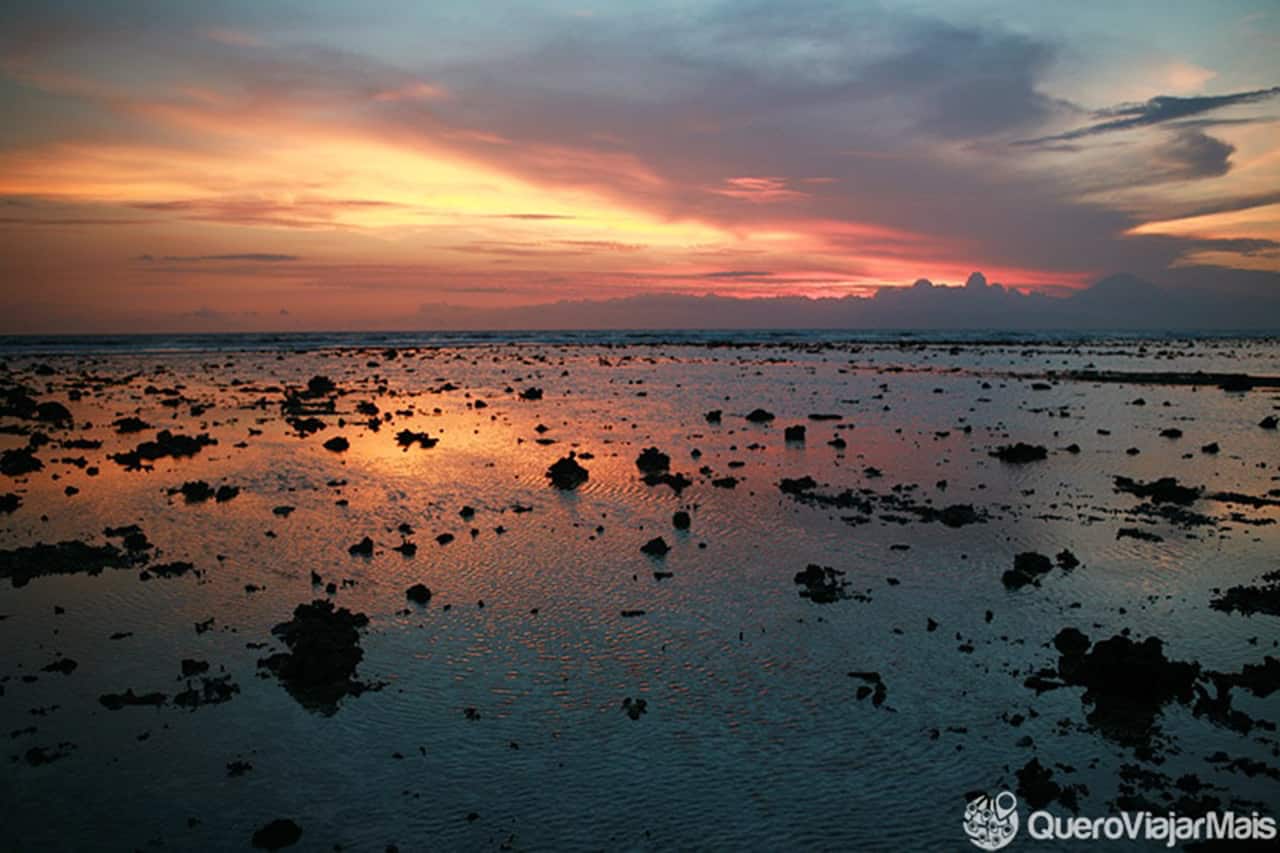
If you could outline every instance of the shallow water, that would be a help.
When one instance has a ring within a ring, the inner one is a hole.
[[[151,563],[189,559],[202,574],[140,581],[138,568],[44,577],[0,589],[1,727],[13,760],[0,778],[0,831],[5,849],[242,848],[263,823],[288,816],[304,828],[300,849],[756,849],[962,849],[965,793],[1017,787],[1016,771],[1036,757],[1061,784],[1082,784],[1081,814],[1111,814],[1122,764],[1203,780],[1222,803],[1265,810],[1280,803],[1280,774],[1248,776],[1205,761],[1214,752],[1275,764],[1275,731],[1232,732],[1175,702],[1162,707],[1154,757],[1092,728],[1078,687],[1037,694],[1022,681],[1058,659],[1049,641],[1066,625],[1101,640],[1123,630],[1164,639],[1167,656],[1225,672],[1261,660],[1280,646],[1278,617],[1210,610],[1216,589],[1249,583],[1279,566],[1278,509],[1196,502],[1214,526],[1147,525],[1164,540],[1116,539],[1140,500],[1113,490],[1112,475],[1178,481],[1261,497],[1280,486],[1278,435],[1256,425],[1280,405],[1278,391],[1057,381],[1033,390],[1047,370],[1226,371],[1280,376],[1280,347],[1268,340],[1053,341],[919,344],[812,340],[734,345],[490,342],[400,350],[393,360],[372,349],[13,354],[7,378],[70,407],[78,427],[48,432],[43,472],[1,482],[23,505],[0,520],[0,549],[73,539],[103,544],[105,527],[137,523],[157,549]],[[343,584],[332,599],[369,617],[358,676],[383,688],[344,698],[331,716],[304,709],[257,660],[283,646],[270,629],[323,592],[310,572]],[[844,511],[805,504],[779,492],[780,478],[811,475],[825,494],[860,487],[930,505],[974,504],[988,521],[955,529],[878,508],[869,523],[847,524]],[[102,693],[182,691],[181,659],[205,659],[240,687],[228,703],[105,709]],[[123,415],[219,441],[192,458],[157,460],[152,471],[129,471],[107,457],[155,434],[117,435],[109,424]],[[322,373],[341,389],[327,429],[301,438],[281,418],[282,391]],[[1069,548],[1083,565],[1013,592],[1000,582],[1017,552]],[[821,605],[801,597],[792,576],[811,562],[839,568],[858,597]],[[646,446],[659,446],[694,483],[682,493],[643,483],[633,460]],[[589,453],[590,481],[571,494],[551,489],[544,471],[570,450]],[[165,491],[195,478],[241,487],[235,500],[189,504]],[[1264,723],[1280,717],[1280,692],[1261,698],[1237,689],[1233,707]],[[987,454],[1016,440],[1049,447],[1048,459],[1015,467]],[[878,671],[887,689],[883,705],[858,699],[852,671]],[[395,415],[375,433],[354,410],[364,399]],[[439,444],[402,450],[393,437],[403,428],[429,432]],[[428,606],[406,605],[405,587],[421,581],[435,593]],[[26,750],[62,744],[63,757],[31,767]],[[648,712],[633,721],[620,708],[624,697],[645,698]],[[759,406],[778,414],[773,424],[751,425],[742,416]],[[661,560],[639,552],[656,535],[673,546]],[[784,425],[807,424],[804,444],[783,442]],[[69,438],[102,439],[101,449],[58,449]],[[407,521],[417,555],[393,552]],[[79,663],[69,675],[41,670],[60,656]],[[369,559],[347,553],[366,534],[377,544]],[[692,513],[689,532],[672,529],[676,509]],[[321,447],[336,434],[351,441],[344,454]],[[4,434],[0,448],[25,446],[28,435]],[[180,390],[175,407],[145,388]],[[84,456],[98,474],[55,460]],[[743,478],[733,490],[709,484],[728,474]],[[540,402],[517,398],[530,385],[545,390]],[[240,759],[253,769],[232,778],[226,764]],[[806,421],[815,412],[841,413],[841,421]]]

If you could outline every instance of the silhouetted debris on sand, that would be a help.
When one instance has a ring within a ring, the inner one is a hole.
[[[324,449],[338,453],[344,452],[349,449],[349,443],[348,439],[342,436],[334,436],[323,443]]]
[[[762,408],[756,408],[746,415],[746,421],[753,423],[767,423],[775,419],[775,415],[771,412]]]
[[[359,541],[348,548],[349,553],[354,556],[372,556],[374,549],[374,542],[370,537],[366,536]]]
[[[537,401],[543,399],[543,390],[538,387],[529,387],[520,392],[519,396],[521,400],[532,401]]]
[[[1280,570],[1265,573],[1260,579],[1261,583],[1254,585],[1241,585],[1232,587],[1211,601],[1211,608],[1225,612],[1235,612],[1250,616],[1257,613],[1272,615],[1280,615]]]
[[[691,525],[691,516],[686,510],[678,510],[673,515],[672,522],[674,527],[679,530],[688,530]]]
[[[1114,476],[1115,491],[1127,493],[1157,503],[1166,502],[1184,506],[1194,503],[1201,495],[1203,488],[1181,485],[1174,477],[1165,477],[1146,483],[1123,476]]]
[[[109,457],[128,470],[139,470],[160,458],[171,457],[177,458],[194,456],[207,446],[216,445],[217,441],[204,434],[193,436],[175,434],[166,429],[157,433],[155,440],[140,443],[133,451],[114,454]]]
[[[819,604],[830,603],[849,597],[846,591],[847,582],[842,579],[845,573],[830,567],[826,567],[811,563],[803,570],[795,574],[794,583],[803,587],[799,592],[800,596]]]
[[[710,410],[703,415],[705,420],[708,424],[716,425],[720,424],[722,420],[722,411],[718,409],[714,410]]]
[[[1276,430],[1279,422],[1280,423],[1275,415],[1268,415],[1259,422],[1259,427],[1268,430]]]
[[[432,597],[432,593],[430,589],[423,584],[418,583],[413,585],[406,590],[406,597],[408,600],[421,605],[425,605],[429,603]]]
[[[259,660],[259,666],[275,674],[294,698],[307,709],[329,714],[336,712],[338,701],[348,695],[359,695],[372,686],[354,679],[356,668],[364,656],[360,644],[360,630],[369,625],[367,616],[341,608],[336,609],[331,601],[318,599],[309,604],[300,604],[295,608],[293,618],[274,627],[272,633],[283,640],[290,650]]]
[[[575,454],[572,450],[568,456],[560,459],[551,465],[546,473],[552,484],[556,488],[564,490],[573,490],[589,480],[589,473],[587,469],[577,462]]]
[[[806,438],[806,427],[803,425],[791,425],[784,428],[784,440],[788,442],[799,443],[803,443]]]
[[[16,511],[22,505],[22,500],[20,496],[14,493],[6,493],[0,496],[0,513],[10,514]]]
[[[638,720],[641,716],[647,712],[647,702],[644,698],[634,699],[630,697],[625,697],[622,703],[622,710],[633,720]]]
[[[1043,460],[1047,458],[1047,450],[1044,446],[1027,444],[1022,441],[1015,444],[1002,446],[993,451],[989,455],[1003,462],[1014,464],[1025,464],[1030,462]]]
[[[293,821],[289,819],[276,819],[255,831],[251,839],[251,843],[254,848],[273,851],[292,846],[299,841],[303,833],[302,829]]]

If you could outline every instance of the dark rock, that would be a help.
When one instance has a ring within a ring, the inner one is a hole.
[[[747,421],[753,423],[767,423],[775,419],[775,414],[761,408],[756,408],[749,413],[746,417]]]
[[[798,478],[783,478],[779,483],[779,489],[783,494],[796,495],[804,494],[811,491],[817,487],[818,483],[813,477],[806,475]]]
[[[521,400],[532,401],[542,400],[543,396],[543,392],[541,388],[535,387],[529,387],[520,392],[519,396]]]
[[[674,527],[679,530],[688,530],[691,525],[691,516],[687,511],[679,510],[674,513],[672,521]]]
[[[317,375],[308,380],[306,391],[306,395],[310,397],[319,397],[333,394],[337,389],[336,384],[326,376],[321,375]]]
[[[327,450],[334,452],[343,452],[349,449],[349,440],[342,436],[335,436],[324,442],[322,446]]]
[[[625,697],[622,703],[622,710],[633,720],[638,720],[647,710],[647,704],[646,700],[642,698],[633,700],[631,697]]]
[[[0,578],[8,578],[15,587],[25,585],[30,579],[46,575],[84,573],[97,576],[104,568],[124,568],[134,565],[140,558],[134,554],[128,554],[111,545],[94,546],[78,541],[65,541],[54,545],[42,543],[10,550],[0,551]]]
[[[636,459],[636,466],[643,474],[660,474],[669,470],[670,466],[670,457],[655,447],[650,447],[643,450]]]
[[[1181,429],[1172,427],[1163,429],[1160,432],[1160,436],[1169,439],[1177,439],[1183,437],[1183,432]]]
[[[870,695],[872,699],[872,704],[876,707],[880,707],[887,697],[887,689],[880,674],[872,671],[851,671],[846,674],[850,677],[866,682],[864,686],[859,687],[856,694],[859,701]]]
[[[1259,427],[1268,430],[1276,430],[1279,422],[1276,416],[1272,415],[1268,415],[1259,422]]]
[[[1164,654],[1162,641],[1152,636],[1139,643],[1123,635],[1117,635],[1088,647],[1079,632],[1068,634],[1064,630],[1054,641],[1061,654],[1058,672],[1066,683],[1085,687],[1084,700],[1094,706],[1088,720],[1107,736],[1120,742],[1138,745],[1146,743],[1152,734],[1155,718],[1166,703],[1173,701],[1187,703],[1192,700],[1200,670],[1198,664],[1169,660]]]
[[[129,688],[124,693],[114,694],[102,694],[99,698],[100,703],[109,710],[119,710],[125,707],[136,706],[148,706],[159,707],[167,702],[167,697],[162,693],[156,692],[138,695],[134,693],[133,689]]]
[[[356,669],[364,654],[360,646],[360,631],[368,625],[368,617],[361,613],[353,613],[345,608],[335,609],[331,601],[317,599],[309,604],[298,604],[291,620],[273,627],[272,633],[283,640],[290,650],[286,653],[278,653],[259,661],[259,665],[275,674],[293,697],[308,710],[331,714],[336,711],[339,700],[348,695],[359,695],[370,686],[354,679]]]
[[[678,494],[691,485],[692,481],[685,475],[680,473],[663,472],[646,474],[641,480],[648,486],[667,485]]]
[[[181,670],[183,678],[190,678],[208,671],[209,667],[208,662],[196,659],[186,658],[181,661]]]
[[[168,430],[163,430],[157,433],[155,440],[140,443],[133,451],[114,454],[109,457],[128,470],[138,470],[161,458],[170,457],[178,458],[195,456],[206,446],[216,445],[217,441],[204,434],[193,436],[174,434]]]
[[[1014,567],[1003,574],[1002,581],[1007,588],[1016,589],[1028,584],[1038,584],[1041,577],[1051,571],[1053,565],[1049,557],[1035,552],[1024,552],[1016,555],[1014,562]]]
[[[252,846],[256,849],[277,850],[291,846],[297,843],[302,835],[302,830],[294,821],[287,819],[276,819],[254,832],[251,841]]]
[[[43,667],[41,671],[48,672],[57,672],[66,675],[68,675],[76,669],[78,664],[74,659],[64,657],[58,659]]]
[[[784,433],[784,441],[802,443],[806,440],[806,427],[803,425],[793,425],[785,428]]]
[[[799,591],[800,596],[818,604],[831,603],[848,597],[846,590],[847,582],[841,579],[845,573],[830,567],[826,567],[815,564],[808,564],[804,570],[795,574],[793,583],[805,587]]]
[[[423,584],[419,583],[409,587],[406,591],[406,598],[416,604],[425,605],[429,603],[432,597],[432,591]]]
[[[184,483],[180,488],[168,490],[170,494],[181,493],[187,503],[192,503],[203,502],[214,496],[215,491],[206,481],[189,481]]]
[[[708,424],[720,424],[722,420],[722,411],[717,409],[709,411],[704,414],[704,418]]]
[[[112,423],[118,434],[129,434],[143,431],[151,428],[151,425],[139,418],[130,416],[118,419]]]
[[[1198,499],[1203,491],[1201,487],[1181,486],[1174,477],[1166,477],[1147,483],[1140,482],[1123,476],[1114,476],[1115,491],[1132,494],[1137,497],[1150,500],[1154,503],[1166,502],[1181,505],[1190,505]]]
[[[671,549],[662,537],[655,537],[644,544],[641,548],[641,552],[647,555],[660,558],[665,556]]]
[[[366,536],[359,542],[349,547],[348,552],[354,556],[372,556],[374,549],[374,542],[370,537]]]
[[[1156,543],[1164,541],[1162,536],[1139,528],[1130,527],[1118,529],[1116,535],[1117,540],[1127,538],[1131,538],[1136,540]]]
[[[14,493],[6,493],[0,496],[0,513],[8,514],[16,511],[22,505],[22,500],[20,496]]]
[[[30,447],[21,447],[4,450],[0,455],[0,473],[13,477],[17,477],[40,471],[44,466],[42,461],[34,455],[34,450]]]
[[[1061,803],[1073,812],[1078,812],[1078,793],[1088,793],[1082,786],[1063,786],[1054,781],[1052,772],[1041,764],[1038,759],[1033,758],[1022,768],[1017,771],[1017,795],[1031,809],[1043,809],[1056,801]]]
[[[219,677],[202,678],[199,689],[190,686],[174,697],[174,704],[179,707],[189,708],[193,710],[201,706],[211,704],[219,704],[229,701],[240,692],[239,686],[231,682],[231,676],[227,674]]]
[[[48,423],[69,424],[73,421],[72,413],[63,404],[53,401],[48,401],[37,404],[35,418],[40,421]]]
[[[397,432],[396,439],[397,443],[403,448],[407,450],[416,443],[421,449],[430,449],[438,445],[439,439],[431,437],[427,432],[416,432],[406,429]]]
[[[549,467],[546,474],[554,487],[563,490],[573,490],[589,480],[589,471],[576,460],[575,452],[570,451],[569,455],[560,459]]]
[[[1010,464],[1023,464],[1047,459],[1047,450],[1044,446],[1032,445],[1021,442],[1015,444],[1002,446],[988,454],[993,457]]]
[[[1260,583],[1251,586],[1241,585],[1233,587],[1211,601],[1210,606],[1214,609],[1225,612],[1236,612],[1250,617],[1255,614],[1280,615],[1280,570],[1267,573],[1260,578]]]

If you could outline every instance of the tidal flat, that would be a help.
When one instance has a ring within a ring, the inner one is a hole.
[[[1272,339],[850,340],[797,336],[750,340],[534,341],[283,349],[11,351],[0,369],[0,849],[356,849],[361,850],[962,849],[961,819],[970,792],[1011,789],[1024,806],[1095,817],[1126,810],[1269,812],[1280,805],[1280,390],[1280,341]]]

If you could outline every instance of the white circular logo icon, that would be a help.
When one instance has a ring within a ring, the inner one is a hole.
[[[1003,791],[993,798],[983,793],[970,800],[966,808],[963,825],[966,835],[976,847],[989,851],[1000,850],[1009,844],[1017,834],[1018,826],[1017,799],[1011,792]]]

